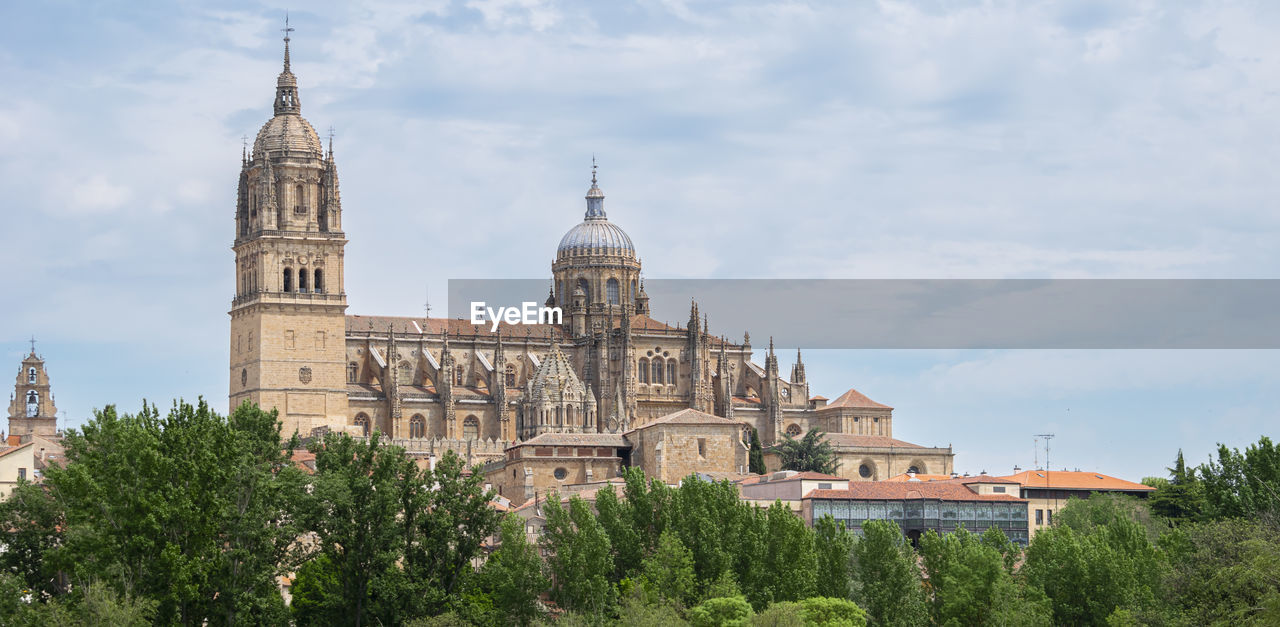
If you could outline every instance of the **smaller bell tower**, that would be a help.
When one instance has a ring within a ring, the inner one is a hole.
[[[30,353],[21,363],[9,409],[9,435],[38,435],[44,437],[53,437],[57,436],[56,423],[56,409],[44,360],[35,353],[35,340],[33,339]]]

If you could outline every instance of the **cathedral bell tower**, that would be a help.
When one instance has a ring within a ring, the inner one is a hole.
[[[37,435],[51,438],[57,434],[56,421],[57,413],[44,360],[36,354],[33,339],[31,353],[21,362],[9,411],[9,435]]]
[[[277,78],[273,117],[259,130],[250,153],[242,155],[235,223],[236,290],[231,309],[229,398],[232,410],[246,400],[279,412],[285,438],[296,431],[305,436],[316,426],[346,424],[347,396],[345,388],[345,296],[342,265],[346,241],[331,137],[327,154],[313,127],[302,117],[297,78],[290,69],[289,28],[286,21],[283,70]]]

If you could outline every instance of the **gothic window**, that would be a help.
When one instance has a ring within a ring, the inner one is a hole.
[[[283,272],[283,292],[293,292],[293,272],[291,268],[285,268]]]
[[[294,212],[298,215],[304,215],[307,211],[304,188],[302,185],[297,185],[295,189],[295,205]]]
[[[914,466],[910,466],[907,470],[907,473],[912,474],[919,474],[920,472],[918,468],[919,467],[912,465]]]
[[[370,431],[370,421],[368,415],[361,413],[355,417],[354,424],[360,429],[362,436],[368,436]]]
[[[612,305],[616,305],[620,303],[619,284],[617,280],[613,278],[609,278],[606,284],[606,288],[608,304]]]
[[[422,415],[414,415],[410,421],[409,438],[423,438],[425,435],[425,421]]]
[[[314,270],[314,277],[313,288],[316,293],[321,293],[324,291],[323,270],[318,268]]]
[[[26,412],[27,417],[34,417],[38,415],[39,405],[39,397],[36,391],[33,390],[28,392]]]
[[[652,361],[652,382],[655,384],[662,384],[664,381],[664,373],[663,360],[659,358]]]
[[[630,284],[630,290],[629,297],[634,305],[637,296],[637,288],[636,281],[633,279]]]
[[[358,383],[358,364],[355,362],[348,363],[347,374],[348,383]]]
[[[463,385],[464,381],[464,370],[462,365],[456,365],[454,371],[454,384],[459,386]]]
[[[591,294],[588,282],[585,278],[578,278],[578,286],[583,292],[585,296],[585,302],[590,303],[591,301]]]
[[[464,420],[463,427],[463,438],[466,440],[476,440],[479,436],[479,420],[473,415],[468,417]]]
[[[398,363],[397,372],[397,381],[399,385],[410,385],[412,382],[413,369],[408,361],[402,361]]]
[[[37,372],[35,368],[31,367],[28,371],[28,382],[32,384],[37,383]]]
[[[647,384],[649,381],[649,360],[641,357],[637,370],[639,383]]]
[[[786,435],[793,437],[799,436],[801,432],[801,428],[796,424],[790,424],[786,429]]]
[[[674,385],[677,381],[677,361],[673,359],[667,361],[667,382]]]
[[[298,269],[298,284],[299,292],[304,293],[308,291],[308,272],[304,269]]]
[[[516,384],[516,370],[514,364],[508,364],[505,368],[505,385],[508,387],[514,387]]]

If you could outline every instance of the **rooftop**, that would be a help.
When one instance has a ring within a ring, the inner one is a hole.
[[[876,482],[851,482],[848,489],[840,490],[813,490],[804,498],[811,499],[875,500],[894,500],[935,499],[949,501],[1025,501],[1007,494],[997,494],[981,495],[962,485],[948,482],[899,482],[880,481]]]
[[[998,478],[1020,484],[1024,487],[1114,491],[1137,491],[1146,492],[1155,491],[1153,487],[1093,472],[1079,471],[1066,471],[1028,470],[1012,475]]]

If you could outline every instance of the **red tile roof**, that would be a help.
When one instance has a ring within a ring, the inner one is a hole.
[[[823,407],[818,409],[823,410],[833,408],[869,408],[892,409],[892,407],[874,401],[856,390],[851,388],[843,394]]]
[[[914,474],[904,473],[889,478],[884,480],[891,482],[906,482],[917,481],[921,482],[944,481],[953,479],[952,475],[932,474],[924,474],[918,473]]]
[[[811,499],[880,500],[937,499],[951,501],[1025,501],[1007,494],[997,494],[981,495],[962,485],[946,482],[895,482],[881,481],[877,482],[851,482],[847,490],[813,490],[804,498]]]
[[[738,422],[696,410],[691,408],[678,411],[652,420],[636,427],[632,431],[660,424],[713,424],[738,425]]]
[[[840,433],[826,433],[826,438],[834,447],[874,447],[887,448],[891,447],[900,448],[926,448],[922,446],[885,436],[863,435]]]
[[[1018,483],[1025,487],[1112,491],[1155,491],[1153,487],[1093,472],[1028,470],[1012,475],[998,478],[1014,483]]]
[[[492,322],[476,325],[465,319],[380,316],[346,315],[346,332],[370,332],[376,334],[385,334],[389,325],[398,334],[419,334],[419,327],[422,333],[433,335],[440,335],[447,329],[451,337],[465,340],[472,337],[492,338],[496,335],[492,330]],[[559,339],[563,337],[561,325],[534,324],[530,325],[500,322],[498,330],[505,339],[520,339],[527,337],[534,339]]]
[[[789,471],[780,471],[763,475],[752,475],[737,481],[738,485],[755,485],[763,482],[773,484],[794,481],[814,480],[819,481],[836,481],[845,482],[849,481],[848,479],[822,473],[806,471],[782,476],[776,476]]]

